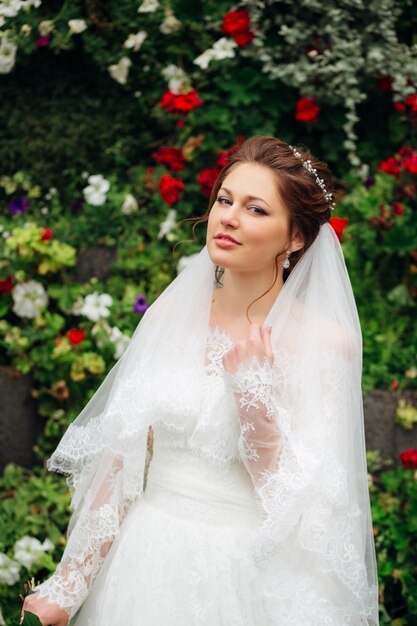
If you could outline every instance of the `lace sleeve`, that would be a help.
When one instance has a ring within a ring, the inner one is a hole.
[[[279,458],[283,440],[282,436],[283,432],[281,424],[283,420],[285,410],[276,406],[273,400],[272,383],[272,369],[266,358],[261,366],[254,357],[249,366],[241,365],[233,375],[224,370],[225,387],[228,393],[233,394],[234,404],[238,414],[241,430],[238,446],[241,459],[251,477],[255,490],[263,480],[265,475],[276,470],[279,464]]]
[[[84,602],[108,552],[119,531],[120,526],[131,504],[129,500],[120,496],[123,491],[123,459],[112,457],[103,457],[90,489],[96,494],[89,504],[88,491],[81,512],[73,528],[70,521],[66,548],[54,574],[35,589],[41,597],[65,610],[71,619]],[[145,468],[144,483],[152,454],[153,434],[151,428],[148,435],[147,458]],[[104,477],[99,479],[101,484],[99,486],[95,484],[99,476]]]

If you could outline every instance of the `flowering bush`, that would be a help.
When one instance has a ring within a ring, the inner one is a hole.
[[[417,170],[414,165],[417,160],[417,153],[409,147],[403,145],[394,155],[380,162],[377,167],[362,180],[349,179],[350,189],[340,201],[340,211],[350,219],[343,236],[344,250],[352,280],[361,318],[364,337],[364,388],[369,389],[377,386],[397,388],[417,387],[417,329],[414,322],[417,304],[417,200],[416,196]]]
[[[373,524],[379,576],[381,624],[397,624],[403,626],[413,626],[417,620],[417,548],[414,538],[417,532],[417,450],[413,449],[401,454],[402,464],[395,469],[390,469],[375,452],[368,453],[368,466],[370,473],[370,488]]]

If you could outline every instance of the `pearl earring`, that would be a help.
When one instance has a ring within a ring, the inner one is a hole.
[[[287,257],[283,263],[283,267],[284,269],[288,269],[290,267],[290,263],[289,259],[291,252],[292,251],[288,250],[286,251]]]

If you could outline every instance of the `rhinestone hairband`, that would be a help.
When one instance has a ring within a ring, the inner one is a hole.
[[[313,167],[310,159],[304,160],[301,154],[297,149],[290,145],[288,146],[293,152],[295,156],[301,160],[304,167],[311,173],[315,176],[316,183],[322,190],[326,201],[329,205],[331,210],[334,210],[336,206],[335,202],[333,200],[333,194],[328,192],[325,185],[324,180],[319,178],[316,168]]]

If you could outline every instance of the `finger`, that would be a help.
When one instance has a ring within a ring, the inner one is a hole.
[[[271,339],[271,333],[268,326],[263,329],[263,338],[266,356],[270,364],[272,365],[274,361],[274,357]]]

